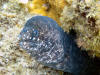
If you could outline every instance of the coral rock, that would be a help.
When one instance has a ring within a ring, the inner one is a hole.
[[[75,30],[77,35],[77,40],[76,40],[79,47],[83,48],[81,49],[86,49],[92,56],[96,56],[100,57],[100,15],[99,17],[100,13],[100,1],[98,0],[72,0],[72,1],[69,6],[67,4],[64,8],[62,13],[62,17],[60,18],[62,23],[62,29],[63,27],[65,31],[69,32],[71,28],[72,29]]]

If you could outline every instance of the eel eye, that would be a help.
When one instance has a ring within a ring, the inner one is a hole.
[[[38,37],[39,33],[38,30],[34,30],[33,33],[34,36],[37,37]]]

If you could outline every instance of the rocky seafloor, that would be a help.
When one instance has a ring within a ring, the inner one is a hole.
[[[38,63],[33,59],[35,58],[32,58],[24,51],[20,48],[19,49],[18,42],[18,36],[20,32],[24,25],[25,21],[34,15],[34,14],[32,15],[28,14],[27,9],[25,9],[21,7],[20,6],[17,0],[13,1],[11,0],[7,1],[9,0],[2,1],[4,0],[0,0],[0,75],[62,75],[62,72],[61,71],[57,71],[50,68],[45,67],[42,65]]]

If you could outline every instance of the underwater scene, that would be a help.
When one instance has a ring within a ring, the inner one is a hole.
[[[0,0],[0,75],[100,75],[100,0]]]

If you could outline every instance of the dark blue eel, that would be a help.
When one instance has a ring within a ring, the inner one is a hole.
[[[19,44],[21,48],[23,48],[25,50],[40,63],[46,66],[53,68],[57,70],[61,70],[65,72],[69,72],[73,74],[74,75],[81,75],[82,71],[84,71],[85,68],[86,70],[87,64],[88,63],[86,58],[79,48],[77,46],[73,40],[71,39],[70,35],[65,32],[64,31],[54,20],[48,17],[44,16],[35,16],[33,17],[27,21],[19,36],[20,40]]]

